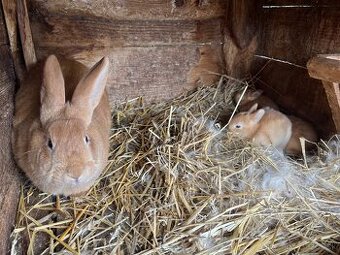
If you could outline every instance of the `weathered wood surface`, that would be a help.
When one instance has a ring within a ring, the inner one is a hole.
[[[167,99],[172,98],[186,90],[192,89],[195,84],[187,85],[187,75],[199,60],[199,53],[196,46],[182,46],[174,47],[170,46],[166,47],[126,48],[120,48],[116,50],[112,50],[109,54],[111,65],[110,75],[108,81],[108,89],[111,103],[122,102],[126,99],[134,98],[139,96],[143,96],[150,101],[158,101],[162,99]]]
[[[336,54],[332,55],[319,55],[311,59],[307,64],[309,75],[313,78],[321,80],[328,100],[328,103],[332,113],[332,118],[336,128],[338,134],[340,131],[340,93],[339,89],[340,77],[340,54]]]
[[[6,26],[7,34],[11,52],[12,57],[14,64],[15,71],[17,79],[21,80],[24,75],[26,69],[21,50],[21,48],[18,29],[17,14],[16,10],[17,6],[17,1],[9,0],[2,0],[2,9]],[[3,25],[3,30],[5,27]]]
[[[339,87],[340,83],[330,82],[326,81],[322,81],[323,85],[328,101],[332,114],[332,118],[336,128],[337,133],[340,134],[340,92]]]
[[[208,1],[206,0],[186,0],[181,2],[174,0],[151,0],[147,1],[143,0],[131,0],[115,1],[107,0],[85,1],[76,1],[62,0],[56,1],[34,0],[30,0],[30,6],[38,12],[53,12],[66,13],[71,16],[93,16],[107,18],[114,20],[173,20],[177,19],[182,20],[194,20],[201,19],[203,20],[225,15],[224,14],[226,0],[221,0]]]
[[[224,46],[223,46],[226,69],[227,74],[236,78],[244,78],[249,75],[250,69],[254,54],[256,50],[258,42],[257,29],[258,31],[258,23],[259,5],[258,1],[234,0],[232,1],[228,1],[225,18],[226,24],[224,34]]]
[[[23,55],[27,71],[33,65],[37,62],[31,31],[30,24],[27,7],[26,2],[26,0],[18,0],[17,3],[17,10],[18,24],[21,43]]]
[[[223,1],[186,1],[175,8],[170,1],[132,1],[109,2],[105,0],[86,2],[31,0],[29,4],[29,13],[35,49],[38,59],[44,58],[49,54],[56,53],[73,57],[90,66],[103,55],[108,55],[111,63],[111,71],[108,85],[111,103],[113,104],[139,96],[145,96],[147,101],[159,100],[171,98],[190,89],[196,85],[191,81],[206,80],[211,81],[214,77],[210,75],[195,77],[197,69],[206,69],[213,72],[222,72],[220,66],[223,61],[222,52],[222,36],[224,8],[225,4]],[[207,47],[211,47],[217,56],[210,59],[208,65],[206,60],[200,61],[202,51]]]
[[[2,9],[0,9],[0,46],[7,44],[7,34],[5,25],[2,12]],[[1,8],[1,4],[0,2],[0,6]]]
[[[14,104],[13,102],[15,86],[15,79],[14,70],[9,47],[7,39],[0,46],[0,54],[1,58],[0,63],[0,139],[0,185],[0,248],[0,254],[7,254],[10,247],[9,239],[13,227],[20,190],[20,174],[14,163],[11,152],[11,145],[10,141]],[[5,29],[2,15],[0,10],[0,31],[4,31]]]
[[[307,64],[308,71],[310,76],[313,78],[330,82],[334,82],[336,83],[340,82],[340,54],[332,55],[319,55],[310,59]]]
[[[298,65],[305,66],[310,57],[316,54],[326,53],[327,54],[340,52],[340,24],[339,20],[340,14],[340,6],[336,5],[332,8],[323,8],[319,7],[311,8],[282,8],[262,9],[261,20],[260,39],[257,54],[291,62]]]
[[[262,0],[263,6],[265,6],[265,8],[303,8],[322,7],[331,7],[340,6],[340,2],[337,0]]]
[[[90,16],[73,16],[48,13],[44,17],[31,15],[31,24],[33,33],[34,43],[39,56],[43,55],[47,48],[52,48],[68,55],[82,51],[97,50],[121,47],[137,47],[176,46],[192,44],[207,43],[222,39],[221,38],[222,19],[214,19],[202,21],[188,20],[177,21],[179,20],[137,21],[113,20]]]

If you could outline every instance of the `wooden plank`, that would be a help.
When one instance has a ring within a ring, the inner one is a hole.
[[[323,53],[330,54],[340,52],[340,24],[339,20],[340,14],[340,7],[328,8],[319,8],[302,8],[262,9],[260,39],[257,54],[293,63],[304,67],[311,56]]]
[[[108,82],[108,90],[111,104],[122,102],[126,99],[131,99],[140,96],[144,96],[147,101],[159,101],[171,98],[193,88],[196,85],[188,82],[190,72],[196,65],[199,61],[199,49],[195,46],[187,45],[174,47],[170,46],[166,47],[130,48],[123,48],[111,51],[109,54],[111,65],[111,71]]]
[[[322,81],[328,101],[332,114],[332,118],[334,122],[337,132],[338,133],[340,133],[340,96],[339,83],[324,81]]]
[[[20,176],[19,171],[16,167],[11,154],[11,145],[10,141],[14,104],[14,97],[15,79],[13,65],[11,58],[9,47],[8,45],[0,46],[0,54],[1,58],[0,65],[0,110],[1,108],[0,117],[0,163],[1,161],[0,170],[0,230],[0,254],[7,254],[10,246],[9,240],[15,218],[20,189]]]
[[[223,46],[226,69],[227,74],[236,78],[243,78],[249,74],[250,68],[254,53],[256,52],[257,44],[258,17],[259,11],[259,1],[234,0],[228,2],[226,16],[226,25],[224,35],[224,46]]]
[[[17,9],[18,23],[21,42],[22,49],[24,57],[26,68],[28,70],[30,66],[34,65],[37,61],[36,57],[35,52],[32,36],[28,14],[28,12],[26,4],[26,0],[18,0],[17,3]]]
[[[262,1],[264,8],[305,8],[324,7],[339,7],[340,5],[339,1],[337,0],[262,0]]]
[[[319,55],[310,59],[307,64],[308,71],[310,76],[313,78],[336,83],[340,82],[340,54],[335,54],[337,55]]]
[[[3,29],[7,28],[7,32],[11,49],[12,51],[16,50],[18,43],[17,41],[18,37],[16,32],[17,30],[16,8],[16,1],[8,0],[2,0],[2,9],[5,22],[6,26],[2,25],[0,29],[2,28]]]
[[[222,19],[214,19],[201,21],[191,20],[177,20],[173,21],[163,20],[154,21],[142,20],[133,21],[105,19],[105,18],[90,16],[79,16],[61,15],[58,13],[46,13],[46,16],[40,17],[32,13],[30,17],[31,21],[34,42],[37,53],[47,47],[53,47],[64,54],[68,55],[72,53],[86,50],[107,48],[126,47],[148,47],[168,45],[179,45],[196,43],[209,43],[215,41],[222,41],[221,31],[222,23]]]
[[[113,20],[182,20],[184,19],[189,20],[204,19],[202,20],[218,17],[222,17],[225,13],[225,0],[204,1],[196,0],[185,0],[182,4],[176,5],[174,0],[170,0],[166,1],[162,0],[151,0],[147,1],[143,0],[133,0],[115,1],[107,0],[85,1],[78,1],[60,0],[56,1],[34,0],[30,0],[30,9],[37,15],[49,15],[49,13],[58,13],[61,15],[67,14],[71,16],[95,16],[99,18],[105,18]]]
[[[7,30],[7,34],[9,39],[9,43],[13,61],[14,63],[15,71],[17,79],[22,80],[23,77],[26,71],[26,69],[22,54],[22,52],[19,37],[17,18],[17,14],[16,9],[17,5],[17,1],[9,0],[2,0],[2,5],[5,22]]]
[[[2,5],[0,3],[0,46],[8,43],[7,41],[7,37],[6,28],[4,22],[2,9]]]
[[[257,74],[257,87],[265,91],[265,93],[282,107],[286,113],[300,117],[314,124],[321,138],[327,138],[336,131],[332,118],[332,113],[328,103],[326,95],[322,85],[321,81],[310,78],[306,68],[300,68],[287,64],[274,61],[268,62],[256,57],[254,63],[253,75]],[[263,70],[259,73],[256,72],[261,69]]]

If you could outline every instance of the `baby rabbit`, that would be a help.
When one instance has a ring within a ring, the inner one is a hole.
[[[286,153],[292,155],[301,155],[302,151],[300,140],[299,138],[302,137],[312,142],[317,142],[318,138],[317,134],[313,126],[309,123],[297,117],[291,115],[287,117],[291,120],[292,124],[292,135],[287,145],[286,149]],[[306,145],[306,150],[310,150],[312,146],[312,144],[307,142]]]
[[[56,56],[52,55],[43,62],[32,68],[23,82],[16,96],[15,105],[15,112],[12,137],[12,144],[15,160],[19,166],[39,189],[45,192],[68,195],[81,193],[88,190],[94,183],[101,173],[107,161],[109,146],[109,132],[111,124],[110,108],[107,94],[105,90],[109,68],[109,61],[107,57],[103,58],[89,70],[82,64],[73,60],[59,58],[60,64]]]
[[[246,112],[242,112],[235,115],[230,122],[228,126],[228,130],[235,134],[244,139],[249,139],[253,142],[258,145],[267,146],[271,145],[279,150],[283,152],[291,136],[292,132],[292,123],[285,115],[280,112],[275,110],[268,107],[261,109],[257,110],[258,104],[256,103]]]
[[[279,110],[279,108],[276,103],[268,97],[264,95],[262,90],[258,90],[252,91],[254,90],[247,90],[244,94],[238,108],[239,111],[242,112],[246,111],[251,108],[251,106],[257,103],[259,108],[268,107],[269,107],[275,110]],[[235,105],[239,101],[243,92],[242,91],[235,93],[234,99]]]

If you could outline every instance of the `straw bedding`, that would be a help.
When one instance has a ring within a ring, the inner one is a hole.
[[[60,210],[55,210],[55,202],[51,195],[40,193],[28,184],[22,190],[15,228],[12,234],[12,254],[21,254],[25,249],[30,254],[242,254],[337,254],[340,249],[339,219],[340,209],[339,175],[340,163],[340,136],[335,136],[328,142],[320,142],[317,153],[294,160],[283,156],[272,149],[259,148],[230,136],[225,129],[226,117],[234,111],[232,95],[245,85],[223,76],[217,87],[204,87],[170,101],[145,106],[141,97],[119,106],[113,113],[110,160],[107,168],[96,185],[83,197],[69,198],[61,197]]]

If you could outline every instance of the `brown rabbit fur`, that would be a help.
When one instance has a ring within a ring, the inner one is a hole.
[[[109,145],[109,133],[111,122],[109,101],[105,88],[109,69],[109,60],[105,57],[90,70],[78,62],[62,58],[57,59],[53,54],[43,62],[39,63],[31,69],[16,95],[14,123],[13,124],[12,143],[14,155],[18,165],[38,188],[45,192],[68,195],[80,193],[86,191],[93,185],[105,166],[107,161]]]
[[[247,90],[244,94],[240,103],[237,109],[241,112],[247,111],[249,109],[256,103],[258,104],[258,108],[270,107],[271,108],[275,110],[279,110],[278,106],[273,100],[268,97],[264,95],[262,90]],[[234,99],[235,105],[239,101],[243,92],[242,91],[235,93]]]
[[[317,142],[318,138],[317,132],[311,124],[297,117],[290,115],[287,117],[291,120],[292,124],[292,135],[287,145],[286,149],[286,153],[292,155],[300,155],[302,154],[302,150],[300,140],[299,138],[302,137],[306,139],[311,142]],[[313,145],[311,143],[307,142],[304,144],[306,145],[306,149],[307,151],[312,149]]]
[[[258,105],[254,104],[247,112],[242,112],[235,115],[232,119],[228,125],[228,130],[241,138],[245,139],[249,139],[253,142],[258,145],[267,146],[271,145],[279,150],[283,152],[291,136],[291,130],[292,126],[291,122],[285,115],[280,112],[275,110],[268,107],[264,109],[257,110]]]

